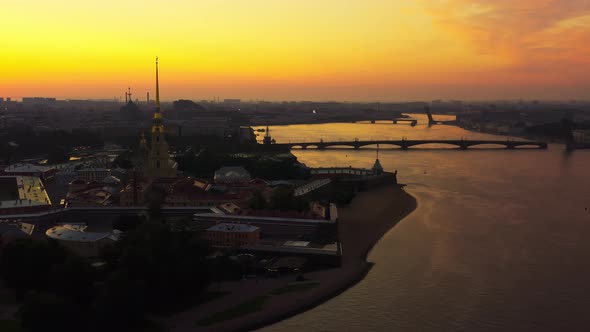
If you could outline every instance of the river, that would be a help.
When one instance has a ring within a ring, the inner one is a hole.
[[[550,145],[548,150],[513,151],[501,149],[422,149],[406,151],[381,146],[379,157],[386,171],[399,170],[398,178],[418,200],[418,209],[387,233],[370,253],[368,260],[376,263],[365,279],[340,295],[306,312],[263,329],[262,331],[491,331],[505,330],[566,331],[586,331],[590,329],[590,150],[565,153],[563,145]],[[343,124],[297,125],[271,127],[271,135],[279,142],[302,140],[312,141],[340,139],[344,140],[377,138],[408,139],[438,138],[443,139],[507,139],[503,137],[478,133],[446,125],[426,126],[421,116],[419,126],[384,124]],[[371,167],[376,157],[376,148],[367,149],[293,150],[300,161],[310,166],[338,166]]]

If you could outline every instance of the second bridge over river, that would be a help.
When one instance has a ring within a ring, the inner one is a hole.
[[[369,140],[363,141],[359,140],[345,141],[325,141],[321,140],[316,142],[300,142],[278,143],[275,145],[286,146],[290,148],[297,148],[306,149],[311,148],[320,149],[324,149],[332,147],[347,147],[357,149],[365,146],[376,145],[385,146],[389,145],[399,147],[403,150],[407,150],[411,147],[430,144],[437,144],[455,146],[463,150],[476,146],[494,147],[495,146],[508,149],[515,149],[520,147],[542,149],[547,149],[548,146],[546,142],[532,141],[493,140],[470,140],[466,139],[452,140],[439,140],[435,139],[419,140],[412,140],[403,139],[399,140]]]

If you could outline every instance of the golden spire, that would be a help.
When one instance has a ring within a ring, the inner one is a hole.
[[[156,57],[156,109],[154,114],[153,117],[152,132],[163,132],[164,130],[162,120],[162,114],[160,110],[159,88],[159,83],[158,62],[158,57]]]
[[[158,57],[156,57],[156,112],[158,113],[160,112],[160,108],[159,91],[159,87],[158,68]]]

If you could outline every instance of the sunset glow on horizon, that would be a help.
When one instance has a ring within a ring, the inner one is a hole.
[[[120,98],[130,85],[136,98],[144,99],[147,91],[154,92],[154,59],[159,55],[161,94],[163,100],[184,99],[240,98],[247,100],[380,100],[527,98],[544,99],[589,99],[590,86],[590,2],[583,0],[470,1],[466,0],[356,0],[290,1],[246,0],[172,0],[167,2],[150,0],[115,1],[35,0],[2,0],[0,27],[3,31],[0,58],[0,97],[50,96],[60,98]]]

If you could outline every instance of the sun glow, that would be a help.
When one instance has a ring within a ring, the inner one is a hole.
[[[162,99],[186,98],[208,99],[214,96],[260,99],[331,99],[354,100],[432,98],[487,98],[508,93],[510,97],[581,97],[590,85],[590,45],[590,4],[578,1],[539,0],[482,2],[462,0],[419,0],[409,1],[375,0],[324,1],[208,0],[139,1],[3,0],[0,27],[4,33],[2,37],[0,90],[4,97],[38,95],[65,98],[103,98],[121,95],[129,84],[139,91],[151,90],[153,58],[158,54],[161,58]]]

